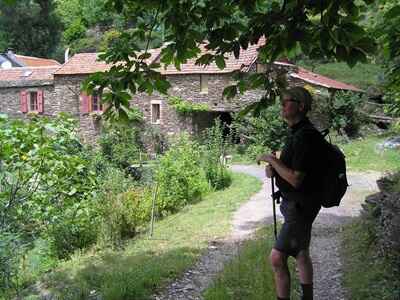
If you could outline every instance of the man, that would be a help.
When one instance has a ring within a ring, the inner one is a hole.
[[[317,191],[323,159],[320,154],[321,140],[319,133],[310,122],[306,115],[311,110],[312,98],[309,92],[301,87],[295,87],[283,92],[281,98],[281,114],[291,130],[279,159],[273,154],[263,154],[256,160],[267,162],[266,171],[267,177],[276,176],[276,183],[282,195],[282,201],[280,207],[284,220],[280,233],[270,255],[270,260],[274,273],[277,298],[283,300],[290,299],[290,275],[287,262],[289,256],[293,256],[296,260],[299,277],[302,288],[302,300],[308,300],[313,299],[313,268],[309,250],[312,225],[321,207],[317,195]]]

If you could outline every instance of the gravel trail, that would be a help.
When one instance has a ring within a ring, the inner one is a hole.
[[[223,240],[210,242],[208,251],[193,268],[186,271],[182,277],[173,282],[163,291],[152,297],[158,300],[182,300],[201,299],[201,292],[209,286],[214,278],[223,268],[224,264],[237,254],[242,242],[252,237],[256,229],[265,224],[271,224],[273,220],[272,204],[270,199],[271,191],[270,181],[265,178],[263,168],[252,165],[235,165],[230,168],[235,172],[242,172],[256,177],[265,182],[261,191],[251,197],[249,201],[243,204],[234,215],[232,222],[232,233]],[[314,300],[346,300],[346,295],[341,283],[342,265],[338,254],[339,240],[339,234],[343,225],[359,213],[360,206],[366,195],[377,192],[376,180],[380,177],[380,173],[373,172],[369,173],[348,173],[350,186],[341,206],[337,208],[322,209],[314,224],[311,248],[311,253],[314,263],[314,274],[315,295]],[[281,218],[278,206],[277,215]]]

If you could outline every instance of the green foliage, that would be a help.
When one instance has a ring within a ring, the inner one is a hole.
[[[6,46],[14,49],[18,54],[22,54],[43,57],[48,57],[54,54],[60,39],[61,29],[61,23],[57,14],[55,14],[55,4],[53,0],[36,1],[25,0],[21,0],[10,6],[4,5],[0,6],[0,34],[5,40]]]
[[[394,116],[399,117],[400,115],[400,34],[398,30],[398,25],[400,21],[400,6],[398,1],[390,0],[383,1],[380,1],[374,4],[375,8],[374,10],[370,12],[371,20],[370,24],[367,25],[376,37],[379,43],[380,57],[383,61],[385,66],[385,85],[386,91],[384,99],[387,105],[386,108],[387,112]]]
[[[210,109],[208,105],[204,103],[195,103],[188,101],[176,96],[170,96],[168,99],[168,104],[174,108],[177,112],[184,115],[187,114],[192,114],[196,112],[202,112],[209,111]]]
[[[352,69],[346,63],[340,62],[316,63],[316,61],[308,60],[303,60],[296,63],[314,72],[346,83],[351,84],[361,89],[367,90],[370,86],[376,86],[380,85],[383,77],[384,70],[380,64],[370,63],[360,63],[356,64]]]
[[[141,154],[145,152],[144,147],[140,139],[139,129],[133,125],[117,124],[110,124],[104,128],[100,137],[99,142],[101,152],[104,158],[118,167],[124,169],[131,165],[139,162],[141,158]]]
[[[92,251],[88,253],[77,253],[71,260],[62,262],[58,268],[41,280],[55,297],[81,300],[88,300],[91,291],[95,290],[98,296],[105,300],[126,299],[148,299],[168,282],[178,277],[195,263],[208,248],[210,239],[219,240],[226,236],[231,230],[231,222],[232,214],[252,195],[261,189],[262,182],[254,177],[243,174],[233,174],[233,182],[231,186],[224,190],[207,194],[201,202],[192,205],[172,216],[167,217],[155,223],[153,238],[150,238],[146,235],[138,236],[121,249],[105,249],[101,251]],[[23,298],[34,295],[37,291],[29,291]]]
[[[87,28],[86,28],[81,20],[76,20],[64,31],[63,36],[64,41],[68,44],[70,44],[75,41],[79,39],[84,38]]]
[[[232,125],[241,143],[245,145],[247,149],[247,153],[253,160],[259,155],[268,151],[275,151],[282,148],[287,132],[287,126],[282,119],[279,112],[281,111],[279,103],[270,106],[263,110],[258,117],[250,116],[243,118],[236,118]]]
[[[181,135],[178,139],[171,147],[159,160],[159,165],[156,171],[156,181],[158,185],[158,200],[159,214],[164,215],[175,212],[190,203],[197,202],[209,189],[205,173],[202,167],[201,155],[199,147],[197,143],[190,141],[187,135]]]
[[[339,133],[345,132],[349,136],[355,136],[358,131],[359,126],[362,120],[362,116],[357,112],[356,108],[358,108],[362,102],[363,99],[358,95],[352,92],[338,91],[335,95],[333,99],[325,99],[318,103],[326,103],[326,107],[321,110],[328,113],[329,127]]]
[[[132,95],[142,92],[151,94],[155,91],[165,94],[169,87],[168,81],[159,74],[160,64],[153,61],[145,61],[150,57],[142,45],[151,45],[155,39],[154,33],[163,29],[165,46],[161,51],[160,62],[163,66],[173,65],[178,69],[190,59],[195,59],[198,64],[205,65],[215,62],[220,69],[225,67],[227,54],[233,53],[237,59],[240,55],[240,48],[245,48],[256,43],[263,37],[268,37],[268,42],[260,48],[259,55],[262,62],[269,63],[283,56],[291,58],[302,52],[308,57],[313,58],[321,57],[338,59],[353,66],[358,62],[365,62],[367,55],[374,50],[374,41],[357,22],[361,16],[359,11],[372,1],[326,1],[322,4],[317,1],[298,1],[292,0],[280,2],[260,1],[232,1],[216,0],[166,2],[161,0],[145,2],[119,0],[109,2],[109,7],[119,13],[123,13],[131,23],[135,24],[135,30],[123,32],[101,58],[111,64],[119,65],[91,81],[95,84],[116,91],[129,90]],[[250,89],[262,88],[266,91],[265,96],[249,108],[257,111],[273,102],[277,98],[275,75],[270,72],[262,74],[253,74],[247,77],[238,73],[238,83],[228,86],[223,95],[231,97]],[[125,106],[120,106],[124,101],[124,93],[116,93],[109,103],[121,113],[117,116],[124,116]],[[208,41],[209,52],[201,56],[200,45],[204,41]]]
[[[346,226],[343,232],[342,245],[344,245],[342,252],[344,259],[344,284],[348,291],[350,299],[397,299],[400,289],[400,283],[398,279],[398,270],[397,266],[380,255],[376,255],[379,251],[376,243],[374,242],[375,238],[371,235],[371,231],[376,231],[376,224],[366,224],[365,219],[361,218]]]
[[[203,139],[204,146],[202,156],[203,162],[202,166],[205,172],[206,177],[212,188],[217,189],[217,190],[225,188],[231,184],[231,176],[223,160],[225,155],[227,154],[227,150],[229,143],[229,137],[224,137],[223,132],[223,125],[221,121],[217,119],[213,127],[206,129]]]
[[[19,268],[19,264],[26,250],[26,243],[22,240],[20,236],[14,233],[8,232],[1,228],[0,231],[0,297],[7,297],[11,298],[10,291],[18,291],[20,288],[20,280],[21,274]]]
[[[58,117],[50,119],[39,117],[34,118],[28,121],[16,120],[11,120],[4,116],[0,116],[0,231],[18,241],[22,252],[32,247],[34,239],[39,236],[47,237],[56,256],[64,257],[76,249],[85,247],[95,241],[93,232],[95,220],[90,200],[96,181],[95,174],[91,169],[90,164],[86,158],[85,149],[80,143],[75,127],[75,120],[67,116],[62,115]],[[13,250],[15,242],[6,242],[1,245],[8,248],[2,250],[2,254]],[[15,252],[17,260],[11,262],[18,265],[18,252]],[[0,289],[7,289],[7,286],[1,286]],[[10,272],[9,277],[15,276]]]
[[[204,291],[203,295],[205,300],[250,299],[256,300],[269,299],[276,299],[275,287],[274,286],[273,272],[270,265],[266,260],[266,254],[270,253],[273,246],[273,230],[270,225],[269,227],[260,229],[256,234],[256,238],[245,242],[238,250],[238,255],[232,260],[224,266],[224,270],[220,273],[210,286]],[[295,288],[292,288],[292,295],[293,299],[297,299],[296,294],[296,289],[299,284],[294,275],[293,281]],[[294,261],[289,260],[289,269],[292,275],[295,272]]]
[[[125,192],[118,194],[110,192],[103,195],[100,210],[102,221],[99,238],[100,244],[116,246],[121,246],[124,241],[135,236],[146,224],[150,220],[152,203],[151,191],[145,188],[131,186],[130,189]]]

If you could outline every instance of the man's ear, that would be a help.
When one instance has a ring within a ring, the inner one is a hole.
[[[301,112],[305,112],[305,104],[303,102],[299,102],[299,109]]]

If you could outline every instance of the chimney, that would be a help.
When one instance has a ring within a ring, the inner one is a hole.
[[[67,48],[65,51],[64,59],[64,63],[67,63],[69,59],[69,50],[71,49]]]

